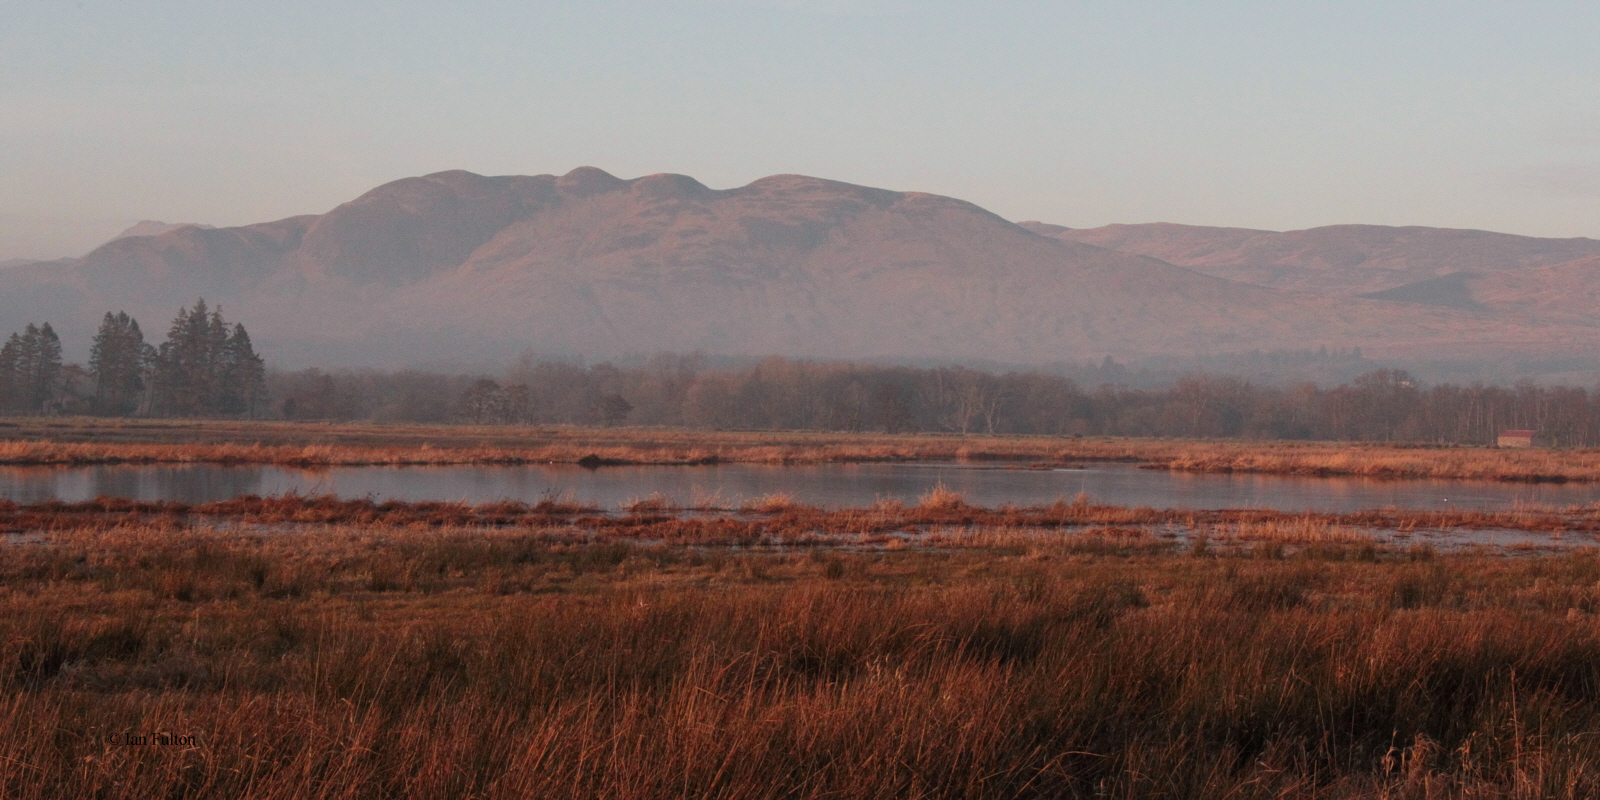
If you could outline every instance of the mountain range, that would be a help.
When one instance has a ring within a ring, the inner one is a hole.
[[[1467,230],[1349,225],[1288,232],[1157,224],[1075,229],[1035,222],[1015,224],[963,200],[792,175],[767,177],[739,188],[714,190],[685,175],[660,174],[625,180],[587,166],[562,175],[488,177],[455,170],[390,182],[325,213],[229,228],[145,223],[78,259],[8,265],[0,271],[0,332],[47,320],[84,350],[102,313],[126,309],[157,340],[176,311],[202,297],[250,329],[259,350],[279,366],[399,366],[430,362],[488,363],[526,352],[599,358],[664,350],[729,355],[1030,364],[1288,349],[1353,348],[1379,357],[1449,359],[1582,357],[1600,346],[1600,240],[1535,238]]]

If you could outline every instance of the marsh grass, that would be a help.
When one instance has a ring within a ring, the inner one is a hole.
[[[1523,558],[1363,548],[1314,518],[1219,536],[1199,555],[1133,526],[1099,523],[1077,528],[942,524],[929,529],[930,548],[759,548],[603,538],[583,525],[305,524],[273,533],[243,525],[119,520],[53,530],[31,544],[0,547],[0,771],[0,796],[11,798],[166,797],[672,797],[783,798],[1006,797],[1322,798],[1596,797],[1600,784],[1600,556],[1590,550]],[[128,733],[194,736],[193,744],[115,744]],[[892,506],[859,514],[926,513]]]
[[[1321,477],[1346,476],[1392,479],[1438,478],[1488,480],[1507,482],[1600,481],[1600,450],[1506,449],[1482,447],[1434,447],[1324,442],[1210,442],[1172,444],[1150,443],[1140,447],[1153,466],[1178,471],[1203,472],[1237,472]]]
[[[917,509],[935,512],[957,510],[967,507],[964,495],[948,488],[941,482],[921,496]]]
[[[7,422],[8,441],[0,442],[0,465],[57,465],[176,463],[271,464],[309,468],[370,465],[541,464],[634,464],[697,465],[721,463],[800,464],[914,461],[1007,462],[1045,469],[1098,461],[1138,462],[1153,468],[1201,472],[1239,472],[1312,476],[1353,476],[1391,479],[1440,478],[1535,482],[1600,481],[1600,449],[1560,450],[1331,442],[1176,440],[932,434],[831,433],[798,431],[726,431],[625,428],[340,424],[223,420],[109,420],[86,418],[16,418]]]
[[[622,507],[632,514],[639,515],[684,510],[686,506],[660,492],[656,492],[642,498],[633,498],[623,503]]]
[[[79,531],[146,525],[176,530],[199,526],[229,524],[248,529],[287,531],[306,526],[332,525],[387,530],[479,527],[563,531],[565,535],[589,542],[625,541],[708,546],[909,546],[932,541],[953,541],[953,530],[968,538],[1019,541],[1050,535],[1098,531],[1100,536],[1138,536],[1157,540],[1182,539],[1197,547],[1233,549],[1277,545],[1285,553],[1333,545],[1331,552],[1344,552],[1347,545],[1371,550],[1382,543],[1408,540],[1417,532],[1469,540],[1479,532],[1547,535],[1547,546],[1575,547],[1600,536],[1600,506],[1559,509],[1523,507],[1509,511],[1410,511],[1391,509],[1345,513],[1283,512],[1262,509],[1200,510],[1135,508],[1099,505],[1084,497],[1045,506],[988,508],[969,504],[959,494],[939,486],[914,506],[883,500],[868,507],[829,509],[800,504],[785,496],[765,497],[729,512],[719,500],[689,507],[662,494],[632,500],[615,513],[549,496],[532,504],[510,501],[481,504],[388,501],[300,495],[246,497],[198,505],[105,498],[76,503],[53,501],[29,504],[0,500],[0,534],[27,538],[54,531]]]
[[[783,492],[766,494],[756,499],[742,503],[739,510],[752,513],[778,514],[799,510],[805,507],[790,494]]]

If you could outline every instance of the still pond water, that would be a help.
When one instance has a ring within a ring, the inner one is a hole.
[[[1520,503],[1562,507],[1600,501],[1600,484],[1530,485],[1472,481],[1390,481],[1354,478],[1303,478],[1255,475],[1207,475],[1145,470],[1126,464],[1093,465],[1082,469],[1029,470],[961,465],[903,464],[796,466],[725,465],[693,467],[616,467],[590,471],[575,467],[359,467],[310,470],[264,466],[225,467],[209,465],[0,468],[0,496],[24,503],[56,499],[73,502],[101,496],[200,503],[247,495],[330,494],[348,498],[455,501],[477,504],[509,499],[532,503],[551,496],[612,509],[656,493],[683,504],[733,506],[771,494],[786,493],[799,502],[830,507],[857,507],[887,498],[914,504],[921,495],[940,485],[964,494],[968,502],[984,506],[1045,504],[1085,492],[1096,502],[1118,505],[1200,509],[1262,508],[1340,512],[1389,507],[1408,509],[1508,509]]]

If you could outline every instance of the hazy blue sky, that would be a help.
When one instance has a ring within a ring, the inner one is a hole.
[[[1075,227],[1153,221],[1284,229],[1353,222],[1472,227],[1544,236],[1600,236],[1600,3],[1324,2],[659,2],[142,2],[0,0],[0,257],[77,255],[137,218],[233,225],[325,210],[391,179],[457,167],[488,174],[559,174],[589,164],[624,177],[680,171],[721,189],[777,173],[804,173],[857,183],[961,196],[1014,220],[1039,219]]]

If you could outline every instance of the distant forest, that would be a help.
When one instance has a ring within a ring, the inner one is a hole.
[[[587,365],[524,358],[499,378],[416,371],[267,371],[242,324],[231,324],[202,301],[176,315],[160,345],[147,343],[138,323],[127,315],[107,313],[96,335],[87,367],[62,363],[60,341],[49,324],[29,325],[0,346],[0,410],[11,415],[62,414],[162,417],[238,417],[343,421],[498,424],[651,425],[714,429],[918,432],[1424,442],[1489,445],[1503,429],[1533,429],[1555,447],[1600,446],[1600,389],[1441,383],[1428,386],[1401,369],[1374,369],[1339,383],[1262,384],[1224,375],[1191,373],[1159,386],[1129,386],[1138,378],[1111,360],[1081,373],[1094,384],[1053,372],[798,361],[774,357],[754,363],[712,366],[704,356],[660,354],[635,366]],[[1324,352],[1272,356],[1345,366],[1361,363],[1360,353]]]
[[[700,428],[1135,436],[1424,442],[1490,444],[1503,429],[1536,429],[1554,446],[1600,446],[1600,391],[1563,387],[1423,384],[1404,371],[1379,368],[1337,385],[1261,386],[1233,377],[1191,374],[1161,388],[1129,388],[1109,381],[1090,388],[1064,376],[1040,372],[994,372],[954,367],[924,368],[768,359],[744,366],[710,367],[698,356],[659,355],[634,368],[525,360],[500,378],[455,376],[418,372],[271,373],[268,383],[278,416],[307,419],[517,424],[656,425]],[[1119,369],[1110,364],[1099,372],[1114,377]]]

